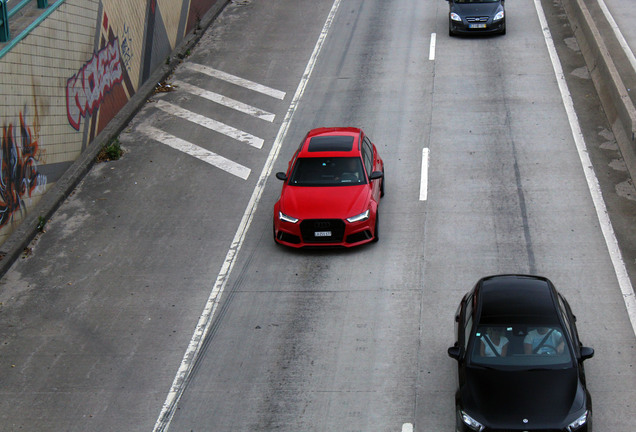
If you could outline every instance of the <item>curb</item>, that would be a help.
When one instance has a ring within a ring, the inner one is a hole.
[[[49,220],[64,201],[73,191],[78,184],[90,170],[103,146],[113,138],[118,136],[134,116],[144,105],[149,97],[154,93],[157,83],[162,82],[170,75],[183,57],[186,51],[195,45],[200,39],[206,30],[231,0],[218,0],[201,19],[200,26],[184,38],[168,57],[169,63],[157,68],[127,103],[95,138],[55,184],[28,213],[20,224],[0,247],[0,277],[3,277],[39,232],[37,228],[41,217],[45,222]]]
[[[609,25],[602,13],[594,14],[595,19],[583,0],[561,0],[586,63],[609,123],[627,167],[632,183],[636,177],[636,109],[622,78],[620,71],[611,55],[607,45],[613,41],[609,40],[606,42],[596,23]],[[613,51],[617,59],[624,53],[619,50]],[[605,36],[613,39],[614,34],[610,34]]]

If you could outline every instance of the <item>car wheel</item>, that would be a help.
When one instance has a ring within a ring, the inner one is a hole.
[[[506,28],[504,27],[500,34],[503,35],[507,34],[506,33]]]
[[[449,37],[453,37],[454,35],[454,33],[450,28],[449,26]]]
[[[381,180],[380,195],[380,197],[383,197],[385,194],[385,183],[384,168],[383,171],[383,176]]]
[[[374,243],[378,242],[379,238],[379,214],[376,213],[376,218],[374,230],[374,237],[372,241]]]

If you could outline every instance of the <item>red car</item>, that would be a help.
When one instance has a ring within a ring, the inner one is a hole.
[[[284,181],[280,198],[274,207],[274,239],[278,243],[293,247],[314,246],[340,246],[351,247],[378,240],[378,204],[384,193],[384,166],[375,146],[360,128],[322,128],[310,130],[289,163],[287,173],[279,172],[275,177]]]

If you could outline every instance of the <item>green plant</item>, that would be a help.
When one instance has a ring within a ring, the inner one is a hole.
[[[123,152],[119,139],[116,137],[111,139],[108,143],[103,146],[98,156],[98,161],[117,160],[122,156]]]
[[[38,218],[37,230],[40,232],[45,232],[46,219],[43,216],[39,215]]]

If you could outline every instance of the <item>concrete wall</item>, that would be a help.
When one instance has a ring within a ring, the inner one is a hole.
[[[0,92],[0,115],[2,128],[0,186],[0,245],[27,219],[29,213],[84,153],[98,135],[129,102],[156,70],[165,66],[169,57],[184,39],[196,29],[200,22],[222,0],[49,0],[49,9],[36,27],[16,43],[0,44]]]

